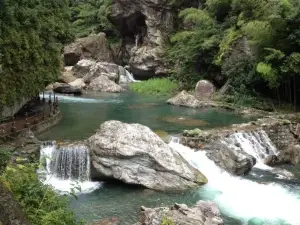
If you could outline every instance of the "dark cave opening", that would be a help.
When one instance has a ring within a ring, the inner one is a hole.
[[[134,43],[138,45],[142,45],[145,41],[145,37],[147,33],[146,16],[140,12],[135,12],[135,13],[131,15],[123,21],[122,20],[121,32],[124,38],[128,40],[132,43]]]

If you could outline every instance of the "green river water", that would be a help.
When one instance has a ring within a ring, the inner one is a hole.
[[[176,134],[185,129],[192,129],[198,127],[202,129],[225,126],[231,124],[244,122],[249,120],[233,113],[224,110],[208,109],[192,109],[172,106],[165,104],[166,98],[161,98],[138,95],[129,92],[120,94],[99,94],[87,93],[83,98],[75,97],[63,97],[59,96],[60,102],[60,108],[64,115],[63,120],[57,125],[48,131],[38,136],[42,140],[74,140],[83,139],[93,135],[102,122],[109,120],[118,120],[130,123],[140,123],[149,127],[154,131],[166,132],[169,134]],[[169,206],[175,203],[185,203],[189,205],[193,204],[202,199],[209,199],[230,202],[230,198],[235,198],[235,192],[231,195],[222,195],[221,191],[207,186],[192,191],[176,193],[166,193],[153,191],[117,183],[102,183],[101,187],[92,193],[80,194],[77,200],[73,199],[71,202],[71,206],[79,217],[89,221],[98,220],[109,217],[118,217],[121,221],[121,225],[130,225],[138,221],[140,206],[152,207],[165,206]],[[274,174],[264,171],[255,168],[252,173],[242,180],[216,174],[216,179],[224,179],[224,186],[229,187],[237,188],[237,198],[250,192],[257,187],[261,189],[263,193],[274,192],[274,195],[283,193],[286,194],[284,190],[274,188],[270,186],[265,190],[261,182],[276,182],[293,192],[294,196],[298,196],[298,184],[297,180],[287,181],[274,178]],[[220,206],[224,217],[225,225],[284,225],[291,224],[281,220],[271,221],[249,216],[245,213],[245,216],[241,215],[235,215],[240,212],[234,208],[234,204],[229,203]],[[241,204],[241,214],[254,208],[255,201],[249,206],[246,198],[244,203],[240,198],[236,204]],[[300,206],[300,199],[286,201],[287,196],[283,195],[284,201],[291,203],[290,207]],[[265,202],[264,197],[257,193],[257,206],[260,200]],[[266,208],[273,204],[266,202]],[[295,173],[300,170],[293,168]],[[290,223],[295,225],[298,223]]]

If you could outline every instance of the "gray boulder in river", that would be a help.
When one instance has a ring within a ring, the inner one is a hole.
[[[165,224],[188,225],[223,225],[224,223],[221,217],[220,211],[218,207],[214,202],[208,201],[198,201],[194,207],[189,207],[184,204],[176,204],[169,208],[165,207],[155,208],[151,208],[141,207],[141,218],[139,222],[134,225],[156,225]]]
[[[118,121],[108,121],[103,123],[97,133],[88,139],[87,143],[91,151],[92,169],[92,178],[97,179],[115,179],[130,184],[140,185],[150,189],[161,190],[183,190],[197,187],[208,182],[206,177],[199,171],[187,163],[177,152],[172,149],[152,131],[148,127],[138,124],[129,124]]]

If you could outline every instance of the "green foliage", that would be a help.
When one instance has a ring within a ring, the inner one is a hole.
[[[52,224],[61,225],[71,225],[82,224],[77,222],[75,216],[72,211],[68,210],[68,203],[67,198],[60,196],[53,191],[51,187],[43,185],[39,180],[36,173],[36,169],[35,165],[29,165],[23,166],[20,165],[12,167],[8,167],[2,177],[0,177],[0,182],[2,181],[7,188],[13,193],[15,197],[20,203],[25,213],[30,221],[34,225],[54,225]]]
[[[176,91],[178,88],[178,84],[166,78],[156,78],[154,79],[150,79],[150,80],[132,83],[129,86],[130,89],[135,92],[140,93],[153,95],[162,96],[169,95]]]
[[[217,25],[214,20],[210,16],[208,12],[200,9],[189,8],[182,11],[179,16],[181,17],[188,28],[175,34],[171,39],[171,44],[167,49],[166,55],[171,68],[173,68],[171,72],[174,78],[189,87],[193,86],[198,80],[209,75],[215,71],[215,67],[213,64],[214,58],[220,41],[220,37],[218,33]]]
[[[242,30],[245,34],[251,40],[252,44],[259,46],[268,46],[271,42],[273,38],[274,35],[272,27],[269,23],[268,21],[250,21],[250,22],[244,25],[242,29]]]
[[[31,0],[25,1],[3,0],[0,9],[0,62],[2,69],[0,80],[0,105],[10,105],[22,97],[30,97],[37,94],[48,84],[54,81],[60,72],[61,64],[61,56],[62,43],[66,43],[73,38],[69,28],[69,21],[68,0]]]
[[[0,176],[5,169],[8,162],[10,158],[10,154],[11,155],[9,150],[4,149],[0,149]]]
[[[172,220],[172,219],[168,217],[164,217],[162,220],[160,225],[175,225],[175,224]]]
[[[209,79],[221,86],[229,79],[233,88],[236,92],[245,94],[250,96],[260,92],[265,95],[291,102],[293,98],[297,98],[298,92],[297,85],[300,81],[300,67],[300,2],[296,0],[207,0],[201,9],[191,8],[185,9],[178,14],[182,22],[181,30],[177,31],[172,37],[167,49],[167,57],[173,78],[183,83],[185,88],[192,88],[199,79]]]
[[[260,73],[264,80],[268,81],[270,86],[270,87],[277,86],[277,74],[276,70],[274,70],[270,64],[266,64],[266,63],[261,62],[257,64],[257,68],[256,68],[258,73]]]
[[[97,33],[105,31],[109,33],[114,33],[114,35],[117,35],[114,27],[108,19],[109,14],[110,16],[111,10],[112,0],[86,0],[84,1],[72,1],[72,8],[71,6],[72,14],[72,27],[77,37],[82,37],[87,36],[92,33]]]

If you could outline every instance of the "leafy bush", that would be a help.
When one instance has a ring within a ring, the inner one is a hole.
[[[59,0],[61,1],[51,0],[46,1],[40,0],[21,1],[9,0],[1,1],[0,14],[0,63],[1,67],[0,72],[0,108],[4,105],[12,105],[18,100],[25,97],[31,97],[37,95],[47,85],[55,80],[60,73],[61,65],[61,50],[64,43],[71,41],[73,37],[69,28],[69,12],[67,0]]]
[[[171,220],[172,219],[168,217],[164,217],[162,220],[160,225],[175,225],[175,223]]]
[[[2,174],[2,173],[6,167],[7,164],[10,158],[10,152],[8,150],[4,149],[0,149],[0,174]]]
[[[7,188],[13,193],[15,197],[20,203],[27,217],[33,225],[67,225],[65,224],[71,225],[82,224],[77,221],[75,216],[73,212],[68,209],[68,204],[67,197],[63,197],[54,192],[50,186],[46,186],[41,183],[36,172],[36,166],[31,164],[26,166],[20,165],[16,166],[7,168],[2,177],[0,177],[0,182],[2,181]]]
[[[208,0],[199,8],[187,8],[181,11],[178,16],[180,20],[178,30],[171,37],[170,42],[166,48],[166,54],[171,70],[172,77],[178,81],[182,82],[185,88],[193,87],[198,80],[203,78],[213,81],[220,86],[230,80],[233,88],[240,94],[249,96],[258,93],[262,96],[276,98],[278,102],[289,102],[299,106],[299,90],[298,85],[300,81],[300,38],[300,3],[296,0]],[[248,104],[254,101],[242,100]]]
[[[167,78],[156,78],[145,81],[144,81],[132,83],[129,86],[129,88],[133,91],[140,93],[154,95],[162,96],[166,95],[170,95],[178,89],[178,87],[177,83],[174,82]]]
[[[72,28],[75,33],[76,37],[82,37],[87,36],[92,33],[97,33],[105,31],[105,32],[116,35],[116,30],[113,25],[108,18],[111,12],[111,8],[112,2],[111,0],[91,0],[79,1],[71,0],[72,20]]]

